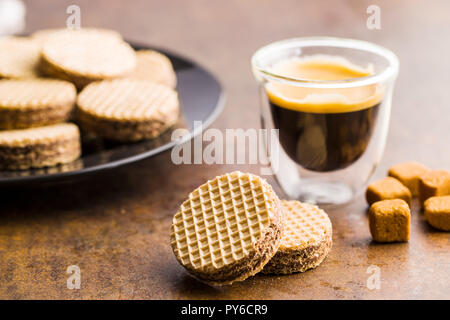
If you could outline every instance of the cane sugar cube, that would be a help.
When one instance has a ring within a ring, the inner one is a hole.
[[[429,198],[435,196],[441,196],[450,195],[450,172],[446,170],[435,170],[429,172],[421,177],[419,184],[419,197],[422,204]]]
[[[409,240],[410,234],[410,223],[411,217],[408,204],[404,200],[398,199],[393,200],[385,200],[376,202],[370,207],[369,214],[369,225],[371,234],[374,240],[378,242],[404,242]]]
[[[430,171],[427,167],[419,163],[415,162],[403,162],[405,163],[400,163],[393,166],[389,169],[388,175],[397,179],[407,187],[411,192],[413,196],[419,196],[419,181],[422,176]]]
[[[448,196],[432,197],[426,200],[424,205],[425,217],[429,224],[435,228],[441,230],[446,231],[450,231],[450,195]]]
[[[410,190],[406,187],[398,180],[391,177],[387,177],[380,180],[376,181],[369,185],[366,194],[366,199],[369,205],[371,205],[377,201],[395,199],[402,199],[409,204],[411,203],[412,195]]]

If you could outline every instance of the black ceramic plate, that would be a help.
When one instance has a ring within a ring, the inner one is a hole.
[[[50,182],[72,179],[103,170],[110,169],[137,161],[157,154],[172,148],[176,142],[171,140],[171,136],[174,129],[172,128],[156,139],[129,144],[120,144],[98,139],[91,139],[83,138],[82,157],[73,163],[52,167],[20,171],[0,171],[0,186],[31,184],[45,182]],[[221,112],[224,104],[224,95],[221,85],[213,75],[197,64],[181,56],[156,48],[140,45],[132,45],[136,49],[155,49],[165,54],[170,58],[177,75],[177,89],[181,105],[181,115],[179,123],[174,128],[181,126],[189,130],[189,134],[184,136],[183,140],[192,138],[201,132],[198,128],[194,128],[194,121],[202,121],[202,129],[208,127],[218,116]]]

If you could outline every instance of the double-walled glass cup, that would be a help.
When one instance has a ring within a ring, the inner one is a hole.
[[[276,139],[266,139],[266,150],[271,163],[271,167],[279,184],[288,198],[319,204],[337,204],[346,203],[363,191],[381,158],[384,148],[388,131],[392,96],[395,80],[398,73],[399,63],[395,54],[384,48],[369,42],[348,39],[321,37],[297,38],[273,43],[259,49],[252,57],[252,68],[260,88],[262,127],[270,132],[275,132]],[[341,67],[355,71],[356,75],[329,80],[326,75],[322,78],[308,77],[308,70],[303,70],[305,77],[276,67],[285,62],[295,60],[316,62],[317,59],[340,64],[332,65],[333,72],[340,72]]]

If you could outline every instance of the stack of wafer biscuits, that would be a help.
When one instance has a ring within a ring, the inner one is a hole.
[[[80,155],[80,133],[75,124],[54,125],[74,120],[86,134],[94,134],[98,137],[123,142],[128,142],[154,138],[177,122],[180,112],[179,100],[175,90],[176,76],[170,60],[162,54],[151,50],[134,51],[118,32],[106,29],[88,28],[72,30],[62,28],[41,30],[34,33],[29,37],[5,37],[0,39],[0,170],[14,170],[36,168],[66,163],[75,159]],[[62,147],[68,140],[73,141]]]
[[[0,129],[17,129],[42,126],[67,121],[69,120],[73,109],[76,97],[76,90],[73,84],[65,81],[50,79],[23,79],[21,80],[0,80]]]
[[[62,122],[70,120],[75,105],[76,91],[74,85],[69,82],[53,79],[25,78],[23,79],[0,80],[0,170],[20,170],[50,166],[71,162],[79,157],[81,152],[80,141],[80,135],[77,125]]]
[[[260,272],[286,274],[305,271],[319,265],[330,251],[332,230],[331,223],[326,213],[315,206],[294,201],[280,201],[270,185],[263,179],[255,175],[236,171],[220,176],[208,181],[190,193],[173,218],[171,229],[170,241],[176,259],[192,275],[200,280],[213,285],[224,285],[243,280]]]

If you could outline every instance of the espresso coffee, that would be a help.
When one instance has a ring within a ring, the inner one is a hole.
[[[289,157],[304,168],[314,171],[324,172],[342,169],[350,165],[360,158],[367,148],[374,130],[382,97],[381,89],[375,85],[345,88],[321,88],[282,83],[269,82],[266,86],[270,107],[275,128],[279,129],[280,144]],[[312,56],[305,58],[298,58],[281,61],[274,66],[272,71],[276,74],[305,81],[344,80],[367,76],[373,72],[369,68],[365,69],[354,65],[340,57],[322,56]]]

